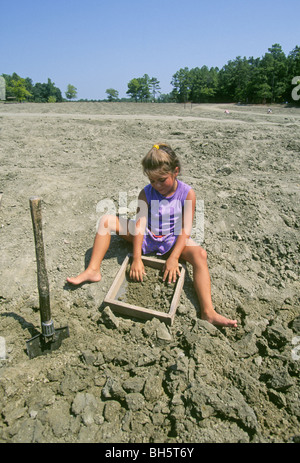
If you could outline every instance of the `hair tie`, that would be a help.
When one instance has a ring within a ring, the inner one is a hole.
[[[159,145],[155,144],[157,145],[153,145],[153,148],[157,148],[155,149],[159,150]]]

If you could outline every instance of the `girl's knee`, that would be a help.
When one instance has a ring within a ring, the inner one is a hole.
[[[199,246],[196,246],[193,251],[193,256],[194,264],[202,266],[202,265],[206,265],[207,261],[207,254],[206,250]]]
[[[108,228],[109,223],[111,220],[111,215],[105,214],[107,215],[103,215],[100,220],[100,225],[106,227],[104,228]]]
[[[199,246],[198,252],[198,256],[201,260],[206,262],[207,260],[207,254],[206,250]]]
[[[115,230],[116,228],[116,216],[108,214],[104,215],[103,215],[100,220],[98,230],[98,234],[101,230],[101,232],[110,232]]]

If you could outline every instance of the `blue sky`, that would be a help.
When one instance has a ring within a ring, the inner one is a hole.
[[[131,79],[146,74],[159,80],[162,93],[168,93],[173,89],[170,84],[173,74],[182,67],[216,66],[220,68],[237,56],[261,58],[274,43],[279,43],[286,55],[300,44],[300,0],[152,0],[148,1],[138,0],[15,0],[11,2],[0,0],[0,73],[11,74],[15,72],[22,77],[30,77],[34,82],[46,82],[49,77],[64,94],[69,83],[77,88],[78,98],[97,99],[107,98],[106,89],[115,88],[121,97],[126,97],[127,85]]]

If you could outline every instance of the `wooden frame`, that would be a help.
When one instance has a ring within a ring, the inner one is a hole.
[[[157,318],[169,325],[173,324],[174,319],[182,288],[184,283],[185,273],[185,266],[179,263],[180,270],[180,274],[175,285],[175,289],[171,303],[169,312],[167,313],[133,305],[117,300],[116,296],[121,286],[125,279],[126,268],[130,261],[132,254],[128,254],[124,260],[104,300],[105,304],[109,305],[112,310],[128,316],[133,316],[139,318],[146,319]],[[152,257],[142,256],[143,264],[147,266],[158,269],[162,269],[165,262],[165,260],[159,259]]]

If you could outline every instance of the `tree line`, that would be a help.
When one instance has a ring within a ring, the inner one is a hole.
[[[24,101],[37,102],[60,102],[64,101],[61,91],[49,77],[46,83],[37,83],[33,84],[33,81],[29,77],[25,78],[20,77],[18,74],[14,73],[12,75],[2,74],[6,85],[6,99],[15,99],[20,102]],[[69,84],[68,85],[65,95],[68,100],[76,98],[77,94],[77,89],[73,85]]]
[[[203,103],[225,103],[236,102],[257,104],[262,103],[299,103],[300,96],[292,92],[296,84],[300,87],[300,47],[297,46],[286,56],[279,44],[274,44],[262,58],[249,58],[238,56],[235,60],[231,60],[221,69],[214,67],[209,68],[205,66],[188,69],[187,67],[179,69],[172,77],[171,84],[174,88],[169,95],[158,95],[158,101],[165,101]],[[154,78],[150,79],[146,74],[144,78],[134,79],[128,84],[128,93],[136,100],[142,101],[150,98],[155,99],[150,85]],[[159,83],[156,78],[156,90],[159,90]]]
[[[202,66],[191,69],[185,67],[178,70],[172,77],[171,84],[173,88],[169,94],[161,94],[159,80],[146,74],[141,77],[135,77],[129,81],[127,93],[130,101],[148,102],[153,101],[162,102],[225,103],[236,102],[257,104],[262,103],[281,103],[286,102],[300,105],[300,47],[296,46],[287,56],[283,51],[281,45],[275,44],[260,58],[238,56],[235,60],[230,60],[222,68]],[[50,102],[63,101],[62,93],[49,78],[47,83],[38,83],[34,85],[30,78],[22,79],[15,72],[12,76],[3,74],[6,84],[6,97],[14,97],[21,101]],[[109,87],[106,91],[108,101],[121,101],[129,99],[119,99],[119,92],[115,89]],[[77,89],[69,83],[65,96],[69,101],[77,97]]]
[[[176,101],[181,102],[189,101],[196,102],[227,102],[258,103],[271,103],[296,102],[293,98],[293,88],[300,79],[300,47],[296,46],[293,51],[286,56],[279,44],[274,44],[262,58],[243,58],[239,56],[234,60],[229,61],[222,69],[203,67],[189,70],[188,68],[181,69],[174,74],[171,83],[174,87],[171,93]]]

